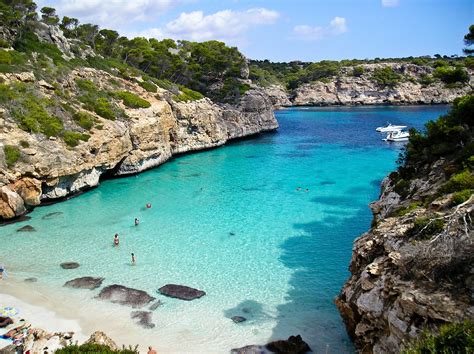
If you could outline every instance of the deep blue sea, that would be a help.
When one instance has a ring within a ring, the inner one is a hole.
[[[89,275],[105,277],[104,285],[119,284],[147,291],[165,302],[153,314],[155,329],[142,330],[130,321],[129,310],[118,305],[100,303],[105,316],[113,314],[129,334],[137,333],[137,340],[154,340],[160,352],[191,352],[224,353],[235,347],[257,344],[299,333],[316,352],[339,353],[352,352],[353,348],[333,301],[347,278],[353,240],[368,229],[372,218],[368,203],[378,198],[381,180],[396,167],[396,161],[403,144],[386,143],[374,129],[388,122],[422,128],[425,122],[447,112],[447,106],[412,106],[408,107],[296,108],[277,111],[276,116],[280,124],[278,131],[235,142],[220,148],[178,157],[160,167],[132,177],[104,181],[98,188],[64,202],[35,209],[29,221],[0,227],[0,263],[6,264],[12,278],[38,277],[38,284],[47,285],[51,296],[63,299],[78,294],[84,298],[77,316],[87,313],[86,304],[100,302],[92,298],[99,292],[61,288],[64,282],[76,277]],[[182,284],[205,290],[207,295],[191,303],[159,296],[156,289],[168,283]],[[58,265],[66,261],[78,261],[82,267],[67,272]],[[37,232],[16,232],[18,228],[28,224],[35,228]],[[247,317],[247,322],[236,324],[229,318],[236,315]],[[119,233],[121,243],[117,249],[112,246],[114,233]],[[137,266],[130,266],[130,252],[136,253]],[[136,228],[133,223],[136,216],[142,221]],[[149,201],[151,209],[144,208]]]

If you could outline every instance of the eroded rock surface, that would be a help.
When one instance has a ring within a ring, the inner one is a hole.
[[[115,351],[119,349],[116,343],[103,332],[99,331],[95,331],[85,343],[104,345],[108,347],[112,350]]]
[[[204,291],[185,286],[173,284],[168,284],[157,290],[161,293],[166,296],[188,301],[196,299],[206,295]]]
[[[119,285],[111,285],[102,289],[98,296],[99,299],[104,300],[110,301],[110,302],[132,307],[133,308],[139,308],[144,306],[156,299],[144,291],[126,287]]]
[[[153,328],[156,326],[155,325],[152,321],[152,312],[148,311],[135,311],[131,312],[131,318],[135,320],[138,325],[144,328]]]

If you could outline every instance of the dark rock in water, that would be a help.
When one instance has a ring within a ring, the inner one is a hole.
[[[230,318],[232,319],[232,321],[236,323],[240,323],[245,321],[248,320],[244,317],[240,316],[234,316]]]
[[[135,312],[131,312],[131,318],[137,320],[136,323],[140,326],[144,328],[153,328],[156,326],[155,325],[152,321],[151,316],[152,312],[142,311],[133,311]]]
[[[24,279],[24,281],[29,283],[33,283],[38,281],[38,279],[34,277],[32,277]]]
[[[133,307],[133,308],[137,308],[142,307],[156,299],[144,291],[130,288],[123,286],[114,284],[106,287],[102,289],[98,296],[99,299],[106,300],[110,301],[110,302]]]
[[[304,354],[312,351],[307,343],[303,341],[302,337],[299,335],[296,336],[291,336],[286,340],[282,340],[271,342],[266,345],[266,348],[271,351],[276,353],[287,354]]]
[[[92,290],[97,288],[100,287],[104,279],[105,278],[96,278],[88,276],[84,277],[82,277],[78,278],[68,281],[63,286],[68,287],[82,289],[88,289]]]
[[[203,291],[185,286],[173,284],[168,284],[157,290],[163,295],[184,300],[188,301],[199,298],[207,294]]]
[[[43,216],[42,219],[45,220],[53,218],[62,214],[64,213],[62,212],[52,212],[50,213],[49,213]]]
[[[318,183],[323,186],[324,185],[333,185],[337,183],[333,181],[321,181],[323,182]]]
[[[252,311],[252,309],[247,307],[243,307],[245,308],[242,308],[242,312],[246,313],[247,314],[251,313]]]
[[[61,268],[66,269],[74,269],[79,267],[80,266],[79,263],[75,262],[65,262],[60,264]]]
[[[233,232],[229,232],[229,236],[235,236],[235,233]]]
[[[17,228],[17,232],[33,232],[37,230],[32,226],[30,225],[26,225],[22,227],[18,229]]]
[[[20,222],[27,221],[31,219],[31,217],[26,215],[21,215],[21,216],[11,219],[5,219],[0,223],[0,227],[1,227],[15,223]]]
[[[248,345],[248,346],[237,348],[231,350],[231,354],[270,354],[273,352],[271,352],[264,347],[266,346],[256,345]]]
[[[157,309],[159,306],[163,305],[163,302],[159,300],[153,304],[149,307],[149,310],[153,311]]]

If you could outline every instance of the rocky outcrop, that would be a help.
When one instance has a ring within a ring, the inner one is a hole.
[[[60,264],[61,268],[66,269],[75,269],[79,267],[80,265],[79,263],[75,262],[65,262]]]
[[[85,277],[77,278],[66,282],[63,286],[68,287],[80,289],[87,289],[91,290],[99,288],[102,284],[104,278],[99,278],[87,276]]]
[[[429,166],[420,178],[415,178],[407,185],[403,185],[395,172],[383,181],[381,198],[371,205],[374,215],[374,224],[371,230],[354,241],[350,270],[352,275],[346,283],[336,301],[349,333],[357,347],[364,352],[385,353],[397,353],[413,340],[424,330],[435,330],[442,324],[474,319],[474,309],[472,302],[474,270],[474,235],[471,218],[474,211],[474,197],[457,206],[451,206],[451,195],[439,196],[439,188],[445,180],[444,173],[450,164],[440,159]]]
[[[274,107],[275,108],[279,108],[283,107],[292,106],[293,104],[290,100],[290,95],[286,89],[281,85],[271,85],[264,88],[263,89],[265,93],[269,97],[271,102]]]
[[[85,343],[88,344],[95,344],[107,346],[110,350],[115,351],[119,349],[116,343],[103,332],[99,331],[95,331]]]
[[[134,311],[132,312],[131,313],[131,318],[135,320],[137,325],[141,326],[141,327],[149,329],[155,327],[155,325],[152,321],[151,312],[147,311]]]
[[[109,176],[134,174],[162,164],[175,154],[220,146],[229,140],[276,129],[278,125],[273,114],[271,101],[265,93],[256,89],[249,90],[235,106],[219,105],[206,98],[189,102],[174,102],[169,92],[160,88],[158,94],[148,93],[135,82],[118,78],[100,70],[86,68],[72,71],[66,78],[54,84],[72,92],[77,89],[74,81],[78,78],[90,80],[103,90],[117,91],[117,86],[111,87],[111,80],[122,89],[138,94],[152,104],[149,108],[132,109],[120,104],[128,118],[113,121],[101,118],[90,111],[99,124],[89,132],[91,138],[73,148],[69,147],[59,138],[47,138],[40,134],[31,134],[20,129],[14,118],[5,113],[0,114],[0,144],[16,146],[20,151],[20,159],[13,165],[7,166],[4,151],[0,147],[0,219],[8,219],[22,215],[35,206],[43,202],[60,199],[96,186],[106,172]],[[37,91],[46,97],[52,96],[51,90],[34,77],[32,72],[9,74],[0,74],[0,79],[6,83],[25,82],[35,85]],[[82,110],[81,106],[63,102],[75,110]]]
[[[312,351],[308,344],[304,341],[300,335],[291,336],[286,340],[280,340],[274,341],[269,343],[264,346],[258,345],[251,345],[240,348],[232,349],[231,352],[233,354],[265,354],[269,353],[292,354],[304,354],[312,352]]]
[[[131,306],[133,308],[139,308],[144,306],[156,299],[144,291],[135,289],[134,289],[119,285],[111,285],[102,289],[97,297],[102,300],[106,300],[115,303],[127,306]]]
[[[348,67],[342,69],[338,77],[328,82],[318,81],[302,85],[294,90],[292,97],[292,105],[314,105],[318,106],[335,105],[366,105],[389,104],[437,104],[450,103],[456,98],[469,93],[474,85],[471,72],[471,83],[459,87],[447,88],[445,84],[438,81],[425,86],[418,82],[422,74],[432,74],[433,68],[411,64],[395,63],[381,63],[379,64],[367,64],[361,65],[364,69],[364,73],[360,76],[353,76],[351,72],[352,68]],[[378,84],[370,78],[376,68],[391,67],[402,76],[401,82],[393,87],[385,87]]]
[[[205,292],[200,290],[185,286],[173,284],[168,284],[158,289],[161,294],[166,296],[188,301],[200,298],[206,294]]]

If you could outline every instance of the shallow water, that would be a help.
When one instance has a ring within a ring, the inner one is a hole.
[[[94,297],[99,291],[65,289],[61,287],[66,280],[85,275],[105,277],[104,285],[120,284],[146,291],[165,302],[153,314],[155,329],[143,330],[131,323],[127,307],[99,302],[105,318],[113,314],[129,333],[137,333],[137,338],[155,338],[164,352],[177,351],[229,352],[230,348],[301,334],[314,350],[332,353],[353,352],[352,347],[333,301],[347,277],[353,239],[369,228],[372,216],[366,204],[378,197],[380,181],[393,169],[402,145],[383,142],[375,128],[388,122],[421,128],[426,121],[437,117],[448,109],[444,106],[382,107],[289,109],[275,112],[281,127],[277,132],[230,144],[222,148],[179,157],[156,169],[128,178],[104,181],[99,188],[64,202],[35,209],[29,221],[0,227],[0,263],[6,264],[13,278],[35,277],[59,297],[79,294],[87,302],[99,303]],[[199,300],[186,302],[157,295],[157,289],[168,283],[184,284],[204,290],[208,294]],[[65,271],[58,266],[64,261],[76,261],[82,265],[77,269]],[[247,317],[246,323],[234,324],[229,318],[236,315]],[[23,225],[33,225],[35,232],[16,232]],[[116,231],[120,236],[120,247],[111,246]],[[136,253],[137,266],[130,266],[130,252]],[[136,216],[142,222],[136,227],[132,224]],[[147,202],[153,203],[151,209],[144,208]]]

